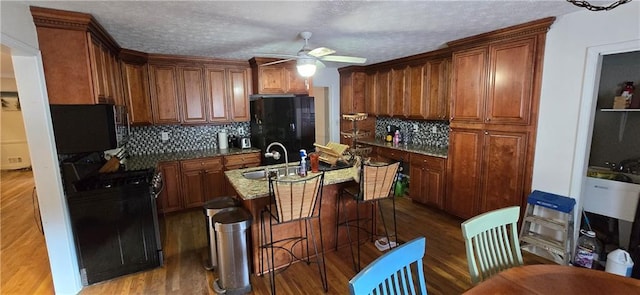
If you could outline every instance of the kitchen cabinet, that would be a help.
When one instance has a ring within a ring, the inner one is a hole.
[[[182,183],[181,179],[180,166],[178,161],[171,161],[169,162],[162,162],[158,164],[158,169],[162,174],[164,187],[158,198],[158,208],[159,212],[166,213],[177,211],[183,209],[182,196]]]
[[[546,33],[554,18],[548,18],[447,43],[452,50],[451,109],[449,156],[447,163],[446,211],[463,218],[467,218],[495,209],[517,205],[523,207],[531,190],[533,158],[544,48]]]
[[[297,73],[296,60],[263,66],[263,64],[270,63],[279,59],[263,58],[254,58],[249,61],[252,69],[252,80],[255,94],[309,94],[309,89],[311,89],[311,78],[303,78]]]
[[[206,123],[207,119],[206,108],[207,100],[204,81],[204,69],[199,66],[178,66],[177,68],[178,80],[178,95],[179,103],[182,107],[181,122],[186,123]]]
[[[378,105],[378,111],[376,115],[385,116],[390,116],[392,112],[391,109],[391,93],[390,95],[391,74],[390,70],[380,70],[377,72],[376,89],[375,91],[377,95]]]
[[[530,124],[531,108],[533,101],[534,63],[536,44],[537,38],[535,36],[516,40],[509,40],[453,53],[453,66],[452,111],[451,122],[468,122],[475,123],[484,122],[488,124],[507,124],[526,125]]]
[[[408,67],[403,67],[399,68],[393,68],[391,71],[390,94],[389,101],[390,107],[390,111],[389,115],[396,117],[405,117],[406,113],[405,106],[405,101],[407,98],[406,92],[407,88],[405,77],[406,79],[408,76]]]
[[[375,147],[375,153],[379,161],[392,162],[398,161],[404,163],[409,163],[411,153],[397,149],[381,147]]]
[[[100,103],[119,104],[123,103],[121,92],[118,88],[117,64],[115,55],[120,49],[119,45],[113,39],[92,16],[88,14],[34,7],[29,7],[37,30],[39,49],[41,51],[48,96],[50,104],[96,104]]]
[[[410,173],[411,178],[410,193],[412,201],[432,206],[439,209],[444,209],[446,164],[446,159],[414,153],[410,155]]]
[[[148,71],[145,54],[128,50],[123,50],[120,55],[121,60],[122,76],[124,93],[124,97],[129,117],[130,124],[135,125],[145,125],[153,123],[151,104],[149,92]]]
[[[224,196],[226,192],[223,159],[222,157],[214,157],[212,158],[203,158],[180,161],[182,173],[183,208],[191,208],[201,206],[208,200],[218,197]]]
[[[208,102],[209,122],[249,121],[249,98],[250,90],[249,69],[240,67],[236,68],[230,67],[217,67],[207,66],[205,69],[206,88],[208,93]]]
[[[464,218],[468,218],[489,211],[509,206],[520,206],[524,195],[528,194],[524,187],[524,178],[526,170],[527,147],[528,133],[524,132],[454,129],[450,133],[450,141],[457,143],[449,147],[447,201],[447,210],[454,215]]]
[[[340,114],[348,114],[361,113],[366,111],[365,106],[365,83],[366,75],[364,72],[358,71],[356,67],[349,67],[338,70],[340,71]]]
[[[181,122],[180,113],[180,109],[178,97],[178,90],[177,71],[176,66],[172,65],[150,64],[149,69],[150,96],[152,108],[153,120],[155,124],[177,124]]]
[[[249,153],[234,155],[224,156],[224,162],[225,170],[244,169],[244,168],[255,167],[260,166],[261,160],[261,156],[259,151],[254,153]]]
[[[429,58],[424,62],[409,65],[405,72],[406,76],[405,97],[405,103],[404,110],[407,117],[414,119],[448,120],[449,98],[449,93],[448,88],[450,76],[450,58]]]
[[[367,72],[365,80],[365,93],[364,97],[365,101],[365,112],[369,114],[370,116],[374,116],[378,114],[378,104],[379,106],[377,87],[377,72]]]

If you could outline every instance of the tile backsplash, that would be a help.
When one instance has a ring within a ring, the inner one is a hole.
[[[166,153],[217,148],[218,144],[217,135],[220,131],[225,130],[231,135],[249,135],[249,122],[240,122],[221,125],[198,125],[192,126],[170,125],[138,126],[132,126],[130,136],[127,144],[127,148],[130,154],[135,155]],[[161,139],[161,132],[168,132],[169,138],[165,143]]]
[[[401,138],[407,138],[409,144],[418,144],[442,147],[447,147],[449,138],[449,123],[446,121],[428,121],[406,120],[396,118],[378,117],[376,121],[376,139],[383,139],[387,133],[387,126],[390,125],[396,126],[400,128]],[[417,125],[419,131],[413,132],[414,125]]]

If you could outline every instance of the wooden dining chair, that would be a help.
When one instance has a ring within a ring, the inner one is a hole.
[[[514,206],[484,213],[467,220],[461,224],[462,234],[465,240],[466,252],[471,279],[473,284],[475,284],[501,271],[515,266],[519,266],[523,264],[522,256],[519,244],[517,229],[517,223],[519,219],[520,211],[520,206]]]
[[[427,294],[426,283],[424,275],[423,264],[422,260],[425,253],[426,240],[425,237],[420,237],[410,241],[391,250],[378,258],[364,268],[349,281],[350,294],[354,295],[371,294]],[[415,272],[418,277],[413,277]]]

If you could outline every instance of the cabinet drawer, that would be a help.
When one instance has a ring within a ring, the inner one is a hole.
[[[183,172],[186,171],[198,170],[207,169],[222,169],[223,164],[222,163],[222,157],[216,157],[214,158],[203,158],[188,160],[181,161],[181,165]]]
[[[260,153],[256,152],[257,153],[253,153],[243,154],[237,155],[225,156],[224,162],[226,167],[245,167],[256,166],[260,165],[261,160],[260,157]]]
[[[446,160],[442,158],[430,156],[419,154],[414,153],[411,157],[411,161],[410,161],[412,165],[416,165],[423,166],[430,170],[445,170]]]
[[[407,152],[393,149],[385,148],[378,147],[376,150],[377,155],[391,160],[407,162],[409,161],[409,153]]]

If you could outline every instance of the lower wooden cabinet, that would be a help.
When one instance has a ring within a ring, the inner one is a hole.
[[[203,158],[181,161],[182,177],[182,183],[183,207],[184,209],[202,206],[207,201],[219,197],[224,196],[226,191],[225,186],[223,157],[216,157],[214,158]]]
[[[225,156],[224,161],[225,170],[230,170],[247,168],[260,166],[261,161],[261,157],[259,152],[254,153],[242,154],[235,155]]]
[[[180,166],[178,161],[172,161],[170,162],[162,162],[158,165],[158,169],[162,174],[164,187],[158,198],[157,204],[158,206],[158,211],[165,213],[181,210],[183,207],[181,194],[182,190]]]
[[[509,206],[521,205],[526,195],[525,188],[526,159],[529,136],[527,132],[511,131],[499,131],[453,128],[450,133],[450,141],[448,162],[446,211],[461,218],[469,218],[482,213]]]
[[[158,197],[158,208],[159,212],[166,213],[192,208],[200,207],[207,201],[219,197],[227,195],[227,182],[225,178],[224,171],[228,170],[260,166],[261,161],[260,152],[232,155],[193,159],[178,161],[162,162],[157,166],[163,175],[164,189]]]
[[[410,192],[411,199],[416,202],[435,207],[439,209],[444,209],[446,162],[445,158],[441,158],[412,153],[410,159],[410,175],[411,179]]]

